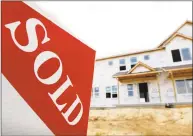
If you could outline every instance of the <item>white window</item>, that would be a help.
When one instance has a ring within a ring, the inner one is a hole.
[[[112,98],[117,98],[117,86],[112,86]]]
[[[192,88],[193,90],[192,85],[192,79],[187,79],[186,81],[187,91],[188,93],[192,93]]]
[[[120,65],[119,68],[120,71],[125,71],[126,70],[125,59],[120,59],[119,62]]]
[[[119,64],[124,65],[125,63],[125,59],[120,59],[119,62]]]
[[[149,60],[150,59],[149,55],[145,55],[144,58],[144,60]]]
[[[171,50],[173,61],[174,62],[178,62],[182,61],[180,53],[180,50],[178,49],[174,50]]]
[[[189,60],[193,59],[192,58],[191,56],[190,49],[188,48],[183,48],[182,50],[181,48],[182,57],[184,61]]]
[[[131,68],[132,68],[136,65],[137,61],[137,57],[132,57],[130,58]]]
[[[113,61],[108,61],[108,65],[110,66],[113,65]]]
[[[109,87],[106,87],[106,98],[111,98],[111,87],[107,86]]]
[[[130,96],[128,97],[133,96],[133,84],[127,84],[128,96]]]
[[[110,86],[107,86],[106,89],[106,98],[117,98],[117,86],[112,86],[112,90]]]
[[[99,96],[99,87],[95,87],[94,90],[94,94],[95,98],[98,98]]]
[[[176,86],[178,94],[181,94],[192,93],[192,79],[186,79],[184,80],[176,80]]]
[[[179,62],[183,60],[183,61],[192,60],[192,55],[191,57],[190,49],[188,48],[182,48],[181,50],[177,49],[173,50],[171,50],[173,61],[174,62]]]

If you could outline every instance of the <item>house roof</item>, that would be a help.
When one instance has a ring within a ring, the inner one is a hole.
[[[129,74],[134,71],[137,67],[142,66],[150,70],[150,71],[154,71],[156,70],[151,67],[139,61],[133,68],[128,71],[128,75]]]
[[[153,71],[148,72],[150,73],[156,72],[165,71],[163,70],[168,71],[172,70],[181,69],[192,68],[192,64],[188,64],[186,65],[173,66],[167,67],[161,67],[153,68],[155,70]],[[128,75],[132,75],[133,74],[128,72],[130,71],[126,71],[122,72],[118,72],[113,75],[113,77],[119,77]],[[139,73],[138,74],[142,74],[140,73]],[[145,71],[144,73],[146,73]],[[138,73],[134,73],[136,74]]]
[[[140,51],[134,52],[123,54],[113,56],[107,57],[96,59],[96,61],[98,61],[110,59],[121,57],[125,57],[126,56],[138,54],[145,53],[152,52],[165,49],[166,48],[154,48],[156,49],[152,49]]]
[[[192,21],[187,20],[187,21],[184,22],[181,26],[176,29],[178,30],[176,30],[165,40],[161,43],[160,44],[157,48],[159,48],[163,46],[169,41],[171,41],[171,38],[175,37],[175,35],[181,35],[183,34],[179,34],[178,31],[187,24],[188,24],[192,25]],[[189,39],[188,36],[187,38]],[[186,37],[186,36],[185,35],[185,37]],[[192,40],[192,39],[191,38],[191,40]]]
[[[163,69],[167,71],[170,70],[178,69],[191,68],[193,67],[192,64],[186,64],[188,65],[183,65],[175,66],[163,67]]]
[[[177,33],[181,28],[187,24],[191,24],[192,26],[192,21],[188,21],[188,20],[186,21],[175,31],[165,40],[161,43],[159,45],[157,48],[146,50],[134,52],[123,54],[112,56],[101,58],[95,60],[98,61],[110,59],[122,57],[133,55],[138,54],[152,52],[162,50],[166,49],[163,47],[163,46],[172,40],[176,37],[178,37],[176,36],[182,37],[186,39],[192,40],[192,37],[189,37],[179,33]]]

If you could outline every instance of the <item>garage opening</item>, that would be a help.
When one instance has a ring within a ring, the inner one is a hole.
[[[140,102],[149,102],[149,97],[148,88],[148,84],[146,83],[139,83],[139,87],[140,97]]]

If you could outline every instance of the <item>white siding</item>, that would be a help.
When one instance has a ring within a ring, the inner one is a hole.
[[[187,24],[179,30],[178,33],[180,33],[187,36],[192,37],[192,25],[188,24]]]
[[[192,64],[192,60],[187,61],[183,61],[183,60],[180,62],[173,62],[171,51],[171,50],[180,49],[180,52],[182,48],[188,48],[190,49],[191,57],[192,55],[192,41],[184,39],[180,37],[176,37],[174,40],[169,43],[166,47],[166,53],[165,55],[167,56],[164,56],[168,58],[166,59],[165,60],[165,64],[168,66],[175,66],[188,64]],[[182,56],[181,57],[182,59]]]
[[[130,58],[133,57],[137,57],[137,61],[140,61],[153,68],[158,68],[163,67],[183,65],[188,64],[192,64],[192,60],[186,61],[177,62],[173,62],[171,51],[172,50],[177,49],[188,48],[190,49],[191,57],[192,55],[192,41],[184,39],[180,37],[176,37],[169,43],[168,44],[164,50],[159,50],[157,51],[144,53],[122,57],[117,58],[98,61],[96,61],[95,66],[93,84],[93,88],[95,87],[99,87],[100,92],[100,96],[99,98],[95,98],[93,97],[91,101],[91,106],[110,106],[114,104],[118,104],[118,99],[112,99],[114,98],[107,99],[106,96],[106,87],[109,86],[118,85],[118,83],[116,79],[112,77],[115,73],[120,72],[119,67],[120,66],[119,61],[121,59],[125,59],[126,71],[128,71],[131,69],[131,65]],[[160,93],[162,101],[162,103],[171,102],[175,102],[174,91],[173,87],[172,82],[171,80],[167,78],[167,73],[163,72],[158,76],[160,87]],[[120,104],[131,104],[135,103],[135,104],[139,103],[139,94],[138,83],[133,82],[135,83],[132,83],[134,88],[134,96],[130,97],[128,95],[127,84],[120,84],[119,89]],[[148,85],[148,89],[149,93],[150,103],[160,103],[160,99],[159,94],[157,80],[147,81]],[[191,36],[192,38],[192,26],[188,25],[186,25],[178,31],[184,35]],[[188,101],[192,101],[191,97],[187,95],[181,95],[177,94],[177,100],[180,102]],[[144,66],[139,66],[132,72],[135,73],[149,71],[149,70],[143,67]],[[144,60],[144,55],[149,55],[150,60]],[[113,64],[111,65],[108,64],[109,61],[113,61]]]
[[[135,67],[137,68],[133,70],[132,73],[137,73],[150,71],[150,70],[142,66],[137,66],[139,67]]]

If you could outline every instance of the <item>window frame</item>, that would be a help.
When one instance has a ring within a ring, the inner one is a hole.
[[[126,65],[123,65],[119,66],[119,71],[126,71],[127,69]],[[125,69],[123,70],[121,70],[121,67],[125,67]]]
[[[118,97],[118,89],[117,85],[113,85],[112,88],[112,98],[115,99]],[[116,97],[113,97],[114,94],[116,94]],[[116,90],[117,91],[114,90],[115,88]]]
[[[134,95],[134,85],[132,84],[127,84],[127,96],[129,97],[133,97]],[[132,89],[129,89],[128,86],[132,86]],[[129,95],[129,92],[132,92],[132,95]]]
[[[191,51],[190,53],[190,48],[182,48],[180,49],[181,59],[184,61],[188,61],[192,60]],[[184,49],[188,49],[188,51],[190,59],[186,60],[184,58],[183,50],[186,50]]]
[[[175,63],[182,62],[182,58],[181,51],[180,49],[173,49],[172,51],[171,49],[172,61]],[[176,61],[174,61],[173,51],[179,51],[180,60]]]
[[[119,60],[119,65],[124,65],[125,65],[126,62],[124,58],[120,59]],[[122,60],[124,60],[124,63],[122,64],[121,61]]]
[[[94,87],[94,98],[99,98],[100,96],[100,88],[98,87]],[[96,88],[98,88],[98,91],[96,93]],[[97,95],[96,96],[96,94],[97,94]]]
[[[175,80],[175,84],[176,90],[178,95],[187,95],[185,94],[190,95],[191,95],[193,94],[189,92],[187,85],[187,80],[192,80],[193,83],[193,79],[177,79]],[[184,81],[185,87],[185,91],[187,92],[183,93],[179,93],[178,91],[178,88],[176,82],[177,81]]]
[[[149,59],[150,61],[150,55],[144,55],[144,60],[148,61]],[[148,59],[145,58],[148,56]]]
[[[136,64],[138,59],[137,57],[131,57],[130,59],[130,64]],[[136,58],[136,62],[132,62],[131,60],[134,58]]]
[[[111,60],[109,60],[108,63],[109,66],[112,66],[113,65],[113,61]],[[111,61],[111,65],[110,63]]]
[[[137,64],[138,58],[136,56],[135,57],[130,57],[130,67],[132,69]],[[136,62],[133,62],[131,61],[132,60],[132,58],[136,58]],[[134,66],[133,65],[134,65]],[[132,67],[133,66],[133,67]]]
[[[106,99],[108,99],[112,98],[111,95],[112,95],[111,91],[111,87],[109,86],[108,85],[105,89],[106,91],[105,95],[106,93]],[[107,94],[110,94],[110,97],[107,97]]]

